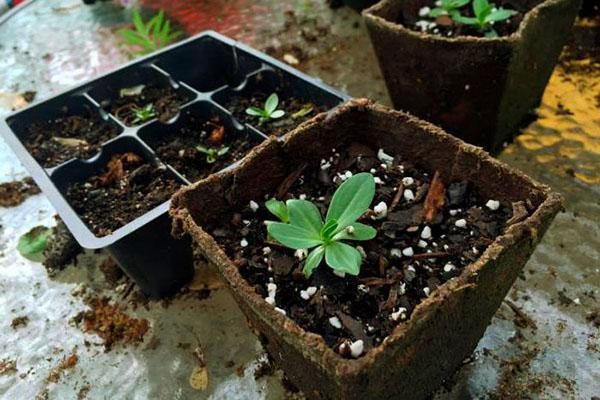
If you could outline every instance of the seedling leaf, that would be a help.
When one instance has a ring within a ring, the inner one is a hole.
[[[288,210],[284,202],[276,200],[272,198],[265,203],[266,208],[274,215],[280,219],[281,221],[285,223],[289,222],[289,215]]]
[[[319,266],[323,259],[325,254],[325,247],[321,245],[313,249],[307,256],[303,270],[305,276],[309,277],[312,273],[315,268]]]
[[[367,173],[360,173],[345,181],[336,191],[330,203],[326,220],[334,219],[338,221],[338,230],[344,229],[349,224],[357,220],[369,207],[373,199],[375,192],[375,183],[371,174]]]
[[[277,119],[283,117],[285,115],[285,111],[281,110],[277,110],[270,114],[270,118],[273,119]]]
[[[329,265],[337,271],[347,273],[355,276],[359,273],[362,260],[360,252],[350,245],[340,242],[332,242],[325,247],[325,258],[328,265]]]
[[[279,103],[279,99],[277,94],[273,92],[267,99],[265,103],[265,106],[264,111],[266,111],[266,113],[270,115],[276,110]]]
[[[48,239],[51,235],[53,230],[43,226],[39,226],[32,229],[20,237],[17,245],[17,249],[22,256],[32,261],[39,262],[43,261],[43,253],[47,246]]]
[[[293,225],[284,223],[273,222],[269,224],[267,228],[269,235],[282,244],[293,249],[308,249],[316,246],[322,243],[321,238],[313,232],[307,229]]]
[[[287,209],[289,213],[289,224],[311,230],[317,238],[323,225],[320,213],[317,207],[312,202],[305,200],[291,199],[286,202]]]
[[[373,227],[357,222],[353,222],[355,223],[350,224],[345,228],[340,231],[334,236],[333,240],[355,240],[359,241],[370,240],[376,236],[377,232]]]

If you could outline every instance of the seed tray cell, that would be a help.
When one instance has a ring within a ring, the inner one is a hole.
[[[69,188],[108,173],[107,165],[115,156],[130,153],[138,155],[153,168],[158,167],[179,184],[186,185],[212,174],[232,167],[255,146],[266,139],[268,132],[265,127],[246,123],[243,113],[234,115],[229,99],[277,92],[281,97],[281,105],[290,97],[315,105],[316,111],[330,110],[347,100],[347,96],[266,55],[214,32],[207,31],[64,92],[48,100],[31,105],[0,120],[0,132],[46,195],[79,243],[87,249],[107,248],[125,272],[131,276],[149,297],[159,297],[172,293],[193,276],[192,257],[188,239],[174,239],[170,234],[170,221],[167,212],[170,202],[168,198],[148,211],[111,229],[99,229],[86,222],[69,201]],[[229,148],[218,162],[209,162],[193,153],[198,146],[210,149]],[[134,112],[147,106],[153,111],[136,121]],[[128,171],[132,174],[122,178],[124,185],[130,179],[138,179],[140,171]],[[32,145],[32,135],[40,135],[38,126],[44,126],[45,134]],[[187,147],[174,152],[172,140]],[[106,211],[105,219],[112,222],[111,211]],[[289,124],[280,130],[288,131],[296,127]],[[299,118],[293,121],[296,126],[303,120]],[[48,151],[55,151],[55,156],[48,156]]]

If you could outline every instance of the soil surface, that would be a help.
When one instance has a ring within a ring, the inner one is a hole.
[[[99,237],[108,235],[169,199],[172,194],[179,188],[180,184],[174,178],[170,177],[164,165],[154,166],[147,162],[141,157],[134,153],[114,154],[102,174],[93,176],[86,181],[76,183],[67,189],[66,196],[69,203],[91,230]]]
[[[14,207],[19,205],[29,197],[32,195],[39,194],[40,190],[31,177],[27,177],[22,180],[7,182],[0,184],[0,207]]]
[[[100,145],[119,134],[119,129],[116,125],[106,122],[95,112],[88,110],[87,116],[75,115],[53,119],[40,123],[35,123],[31,125],[24,141],[24,145],[33,157],[45,168],[53,167],[72,158],[88,159],[99,151]]]
[[[449,16],[441,16],[437,18],[424,17],[404,12],[401,12],[397,22],[413,30],[446,37],[470,36],[485,37],[485,32],[471,26],[454,22]],[[506,20],[495,22],[492,26],[499,36],[508,36],[516,32],[525,15],[530,9],[519,2],[509,1],[496,1],[496,7],[501,7],[508,10],[514,10],[518,13]],[[459,10],[461,14],[466,17],[475,17],[470,3]],[[434,2],[431,2],[430,9],[436,8]],[[421,21],[426,21],[432,24],[426,25]]]
[[[307,168],[298,180],[286,179],[277,192],[280,200],[305,197],[315,203],[323,215],[337,187],[347,173],[370,172],[379,179],[372,207],[360,220],[378,229],[378,236],[371,241],[350,243],[360,245],[364,259],[359,276],[340,278],[323,262],[307,280],[301,272],[303,265],[302,256],[267,239],[264,221],[276,219],[265,209],[263,201],[255,213],[249,206],[230,218],[229,223],[209,230],[223,246],[242,274],[261,296],[268,297],[268,284],[276,284],[274,306],[283,311],[306,330],[321,334],[328,345],[349,358],[351,342],[363,340],[365,351],[380,344],[398,324],[409,319],[414,307],[445,282],[459,275],[465,266],[478,259],[495,237],[501,234],[508,223],[527,216],[528,210],[513,214],[511,204],[498,204],[494,211],[486,205],[489,199],[482,199],[468,182],[453,182],[446,186],[441,180],[413,167],[410,162],[396,158],[388,166],[379,159],[377,150],[358,144],[353,144],[343,149],[333,150],[329,159]],[[373,211],[383,201],[387,206],[387,216]],[[311,286],[315,291],[313,295],[305,296]],[[522,210],[523,203],[515,207]]]
[[[254,92],[250,98],[232,97],[227,104],[226,108],[231,111],[236,118],[243,123],[250,125],[267,135],[281,136],[296,128],[299,124],[328,109],[326,106],[318,106],[312,103],[306,103],[299,99],[291,97],[285,98],[281,97],[277,109],[285,111],[285,113],[281,118],[269,120],[261,123],[257,117],[246,114],[246,108],[253,107],[263,108],[266,100],[272,93],[266,93]],[[299,117],[293,115],[301,110],[310,108],[312,110],[305,115]]]
[[[139,125],[151,119],[157,118],[159,120],[165,122],[170,120],[176,116],[179,112],[179,106],[185,103],[191,99],[177,92],[171,87],[158,87],[150,85],[142,89],[141,93],[134,95],[127,95],[119,97],[109,104],[103,104],[103,108],[111,113],[128,126],[134,126]],[[148,104],[152,104],[154,109],[154,116],[144,121],[137,121],[134,110],[146,107]]]
[[[207,121],[196,121],[196,117],[190,114],[190,123],[170,135],[160,136],[156,142],[151,144],[162,161],[170,165],[178,172],[191,182],[199,180],[213,173],[220,171],[243,157],[257,144],[257,139],[253,141],[247,131],[241,133],[227,130],[218,119]],[[207,155],[197,150],[197,146],[216,150],[228,147],[227,152],[221,156],[218,156],[214,162],[209,162]]]

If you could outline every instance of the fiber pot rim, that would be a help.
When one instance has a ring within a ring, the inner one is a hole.
[[[544,0],[526,12],[517,30],[511,34],[506,36],[501,36],[493,38],[462,35],[455,37],[449,37],[416,31],[406,27],[402,24],[391,21],[380,15],[384,8],[388,6],[391,7],[394,0],[382,0],[361,12],[365,19],[393,31],[398,31],[403,34],[407,35],[416,39],[442,43],[455,43],[459,44],[478,43],[482,44],[493,43],[505,43],[512,44],[517,42],[521,39],[523,32],[527,27],[531,19],[535,18],[543,8],[551,7],[565,0]]]
[[[554,213],[562,208],[562,196],[554,192],[547,186],[533,180],[520,171],[511,168],[510,173],[515,175],[534,190],[538,190],[545,197],[532,214],[524,220],[512,225],[490,245],[478,260],[466,266],[460,275],[437,288],[431,295],[416,306],[414,312],[408,320],[396,326],[393,331],[380,346],[371,349],[358,359],[347,359],[342,357],[327,345],[320,335],[305,330],[294,321],[278,312],[264,301],[246,281],[218,243],[196,223],[185,206],[185,194],[199,186],[211,183],[235,174],[264,150],[285,147],[285,143],[273,138],[257,146],[252,152],[252,156],[246,157],[238,167],[206,178],[180,190],[173,198],[170,212],[173,218],[173,234],[181,235],[188,231],[207,244],[211,251],[208,255],[211,262],[224,266],[222,272],[232,288],[239,290],[246,299],[249,307],[255,309],[255,313],[260,319],[264,315],[283,334],[297,335],[306,346],[304,356],[315,361],[319,360],[321,366],[333,369],[338,377],[356,375],[363,369],[375,364],[392,343],[402,339],[410,330],[427,321],[427,311],[429,306],[445,300],[454,293],[477,283],[478,273],[487,263],[494,260],[507,248],[528,236],[537,237],[537,230],[545,216]],[[320,124],[328,124],[343,114],[355,111],[362,112],[366,111],[391,114],[426,130],[430,133],[460,145],[462,151],[473,154],[483,161],[488,162],[503,172],[508,172],[508,166],[496,160],[480,148],[467,144],[445,132],[440,128],[402,111],[392,110],[366,99],[353,99],[330,113],[322,113],[302,124],[288,134],[291,140],[298,132]]]

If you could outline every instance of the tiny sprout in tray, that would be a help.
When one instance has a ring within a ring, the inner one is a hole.
[[[132,107],[132,111],[134,115],[134,118],[132,122],[134,124],[142,123],[153,118],[156,114],[154,104],[150,103],[143,107]]]
[[[470,0],[441,0],[439,7],[436,7],[430,10],[427,16],[434,18],[444,15],[449,15],[453,17],[459,13],[459,8],[464,6],[470,2]]]
[[[361,253],[355,248],[342,241],[347,240],[372,240],[377,234],[375,229],[357,221],[370,206],[375,194],[375,182],[373,176],[369,173],[359,173],[346,180],[335,192],[332,199],[324,223],[317,206],[308,200],[290,199],[286,203],[273,199],[266,202],[266,208],[283,222],[276,222],[268,221],[267,226],[268,234],[279,243],[292,249],[312,249],[306,259],[303,271],[307,277],[311,275],[313,270],[320,265],[323,259],[335,272],[353,275],[358,275],[362,261]]]
[[[206,155],[206,162],[210,164],[215,163],[219,157],[220,157],[228,153],[229,149],[227,146],[219,148],[208,148],[200,145],[196,147],[196,150]]]
[[[277,109],[279,102],[279,98],[276,93],[272,93],[267,99],[263,109],[256,107],[250,107],[245,110],[248,115],[259,117],[259,125],[271,119],[276,119],[280,118],[285,115],[285,111]]]
[[[488,37],[495,37],[499,36],[492,26],[494,22],[506,20],[516,14],[517,12],[513,10],[502,9],[502,8],[497,9],[494,3],[491,3],[486,0],[473,0],[472,7],[475,17],[465,17],[459,13],[452,16],[456,22],[476,27]]]

